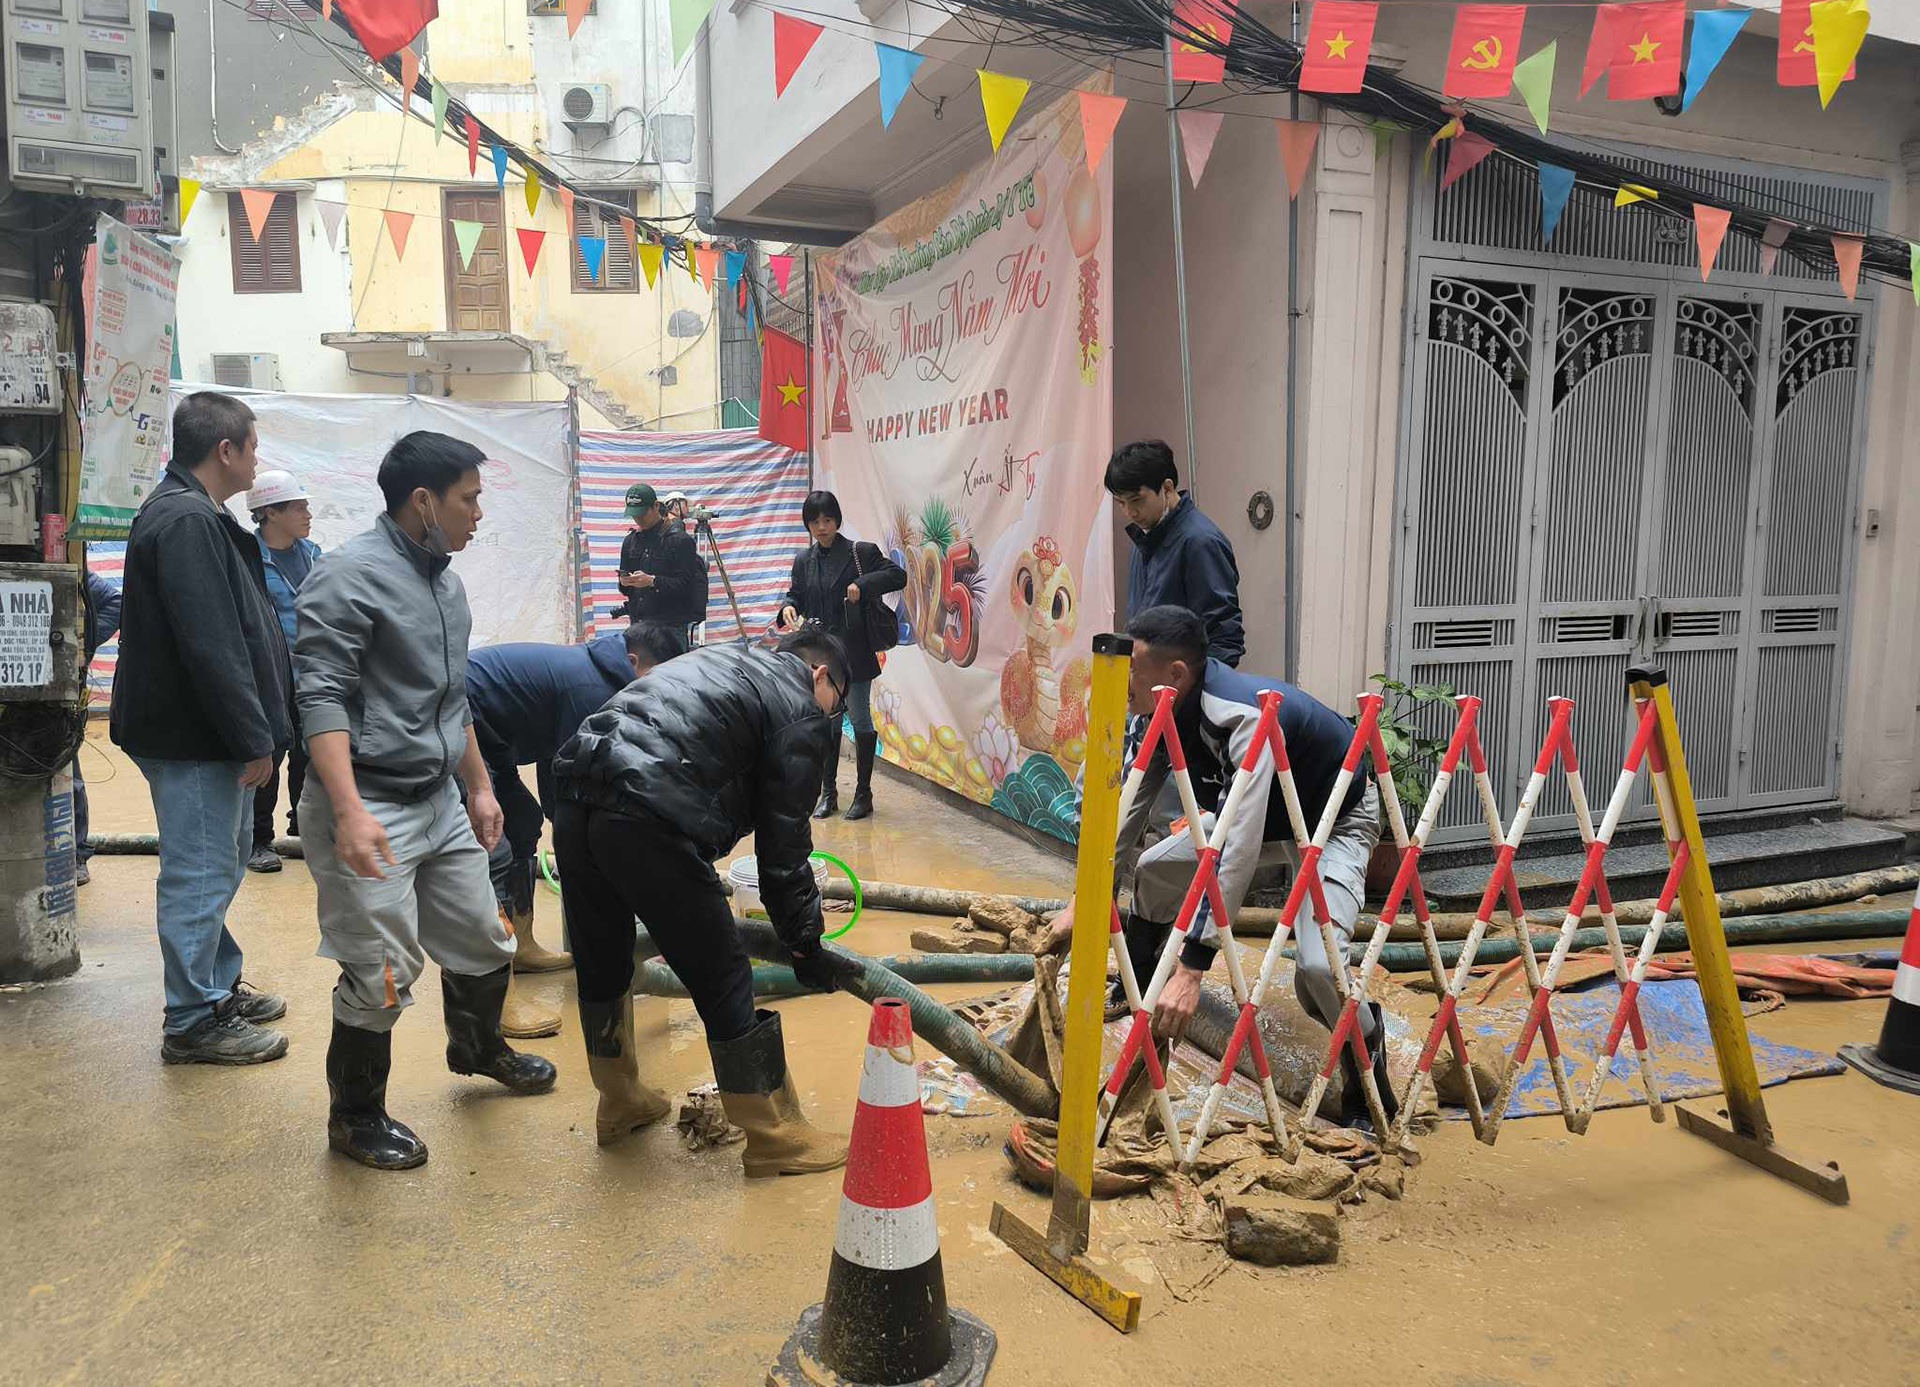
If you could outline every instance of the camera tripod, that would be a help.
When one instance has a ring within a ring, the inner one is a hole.
[[[701,506],[693,512],[697,541],[703,541],[722,582],[736,627],[736,637],[741,644],[749,644],[749,638],[746,631],[734,588],[725,566],[720,547],[711,525],[712,512]]]

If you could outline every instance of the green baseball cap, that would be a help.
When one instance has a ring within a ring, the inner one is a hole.
[[[636,517],[657,505],[656,491],[649,484],[637,483],[628,488],[625,497],[625,510],[628,515]]]

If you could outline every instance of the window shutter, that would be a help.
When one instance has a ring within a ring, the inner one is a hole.
[[[241,194],[229,192],[229,239],[231,244],[234,292],[240,294],[271,293],[298,293],[301,288],[296,194],[286,192],[278,193],[258,239],[253,238]]]
[[[569,248],[574,292],[634,292],[639,284],[632,243],[627,239],[618,212],[606,211],[583,199],[575,203],[573,237],[604,237],[606,242],[601,279],[596,283],[588,273],[576,239],[570,239]],[[629,188],[587,190],[586,197],[624,208],[631,214],[636,204],[634,191]]]

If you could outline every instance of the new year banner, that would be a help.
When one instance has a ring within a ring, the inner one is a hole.
[[[899,605],[901,638],[875,687],[874,712],[885,758],[1034,827],[1071,839],[1073,781],[1084,759],[1090,637],[1109,626],[1113,610],[1111,529],[1101,477],[1111,449],[1109,244],[1111,163],[1089,172],[1076,96],[1070,96],[1009,134],[992,163],[902,210],[855,241],[816,260],[815,424],[818,482],[840,496],[850,537],[877,541],[909,574]]]

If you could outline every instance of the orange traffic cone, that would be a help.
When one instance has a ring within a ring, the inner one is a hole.
[[[1840,1048],[1839,1055],[1847,1063],[1881,1084],[1920,1095],[1920,903],[1912,913],[1898,965],[1889,1005],[1877,1047],[1850,1045]]]
[[[995,1331],[974,1316],[947,1304],[917,1075],[912,1064],[912,1025],[906,1002],[884,998],[874,1004],[825,1300],[805,1310],[767,1378],[768,1387],[871,1387],[911,1383],[939,1387],[975,1387],[984,1382],[997,1348]]]

